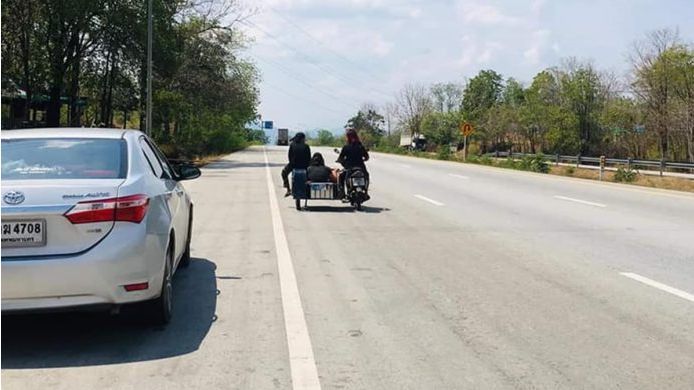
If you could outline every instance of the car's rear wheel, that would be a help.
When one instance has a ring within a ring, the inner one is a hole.
[[[190,247],[192,235],[193,219],[192,208],[189,220],[186,244],[184,252],[180,261],[180,265],[185,268],[189,267],[191,260],[191,252]]]
[[[161,325],[165,325],[169,323],[172,317],[173,303],[173,287],[172,283],[173,275],[172,271],[173,259],[173,248],[170,248],[167,252],[160,296],[150,302],[149,314],[151,315],[152,324]]]

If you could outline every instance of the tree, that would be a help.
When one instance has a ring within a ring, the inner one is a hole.
[[[320,145],[326,146],[330,146],[334,145],[336,140],[335,136],[331,131],[323,129],[322,129],[318,131],[317,138],[317,144]]]
[[[378,113],[373,105],[364,105],[358,112],[357,114],[348,120],[345,126],[346,129],[354,129],[359,132],[364,132],[373,137],[381,137],[384,133],[383,127],[385,123],[384,117]]]
[[[559,72],[562,99],[565,105],[576,117],[580,142],[580,153],[585,154],[600,154],[598,142],[600,138],[598,118],[607,97],[607,93],[596,70],[589,63],[580,63],[570,58],[566,65],[566,70]]]
[[[503,88],[503,79],[501,75],[492,70],[482,70],[476,76],[469,80],[463,92],[463,96],[461,109],[466,119],[474,122],[482,118],[487,110],[497,104],[500,100]]]
[[[674,94],[676,98],[672,108],[673,120],[673,126],[683,137],[687,158],[694,163],[694,49],[683,45],[679,45],[670,49],[664,53],[665,60],[671,64],[673,69],[673,74],[672,81]]]
[[[460,140],[459,126],[461,121],[459,112],[442,112],[434,111],[426,114],[421,124],[422,134],[426,137],[428,141],[432,142],[437,145],[447,148],[451,143],[456,143]]]
[[[27,92],[26,107],[39,100],[47,100],[46,120],[48,126],[72,125],[79,126],[84,119],[89,125],[126,126],[144,118],[146,59],[146,2],[139,0],[8,0],[2,2],[2,49],[3,87],[17,86]],[[258,101],[258,72],[254,65],[241,59],[237,52],[245,48],[246,40],[234,24],[254,11],[243,7],[239,0],[154,0],[153,27],[153,137],[169,151],[189,155],[227,151],[238,147],[257,136],[246,130],[244,125],[255,118]],[[67,117],[61,109],[66,96],[69,106]],[[25,112],[20,116],[29,119]]]
[[[439,83],[432,85],[430,90],[433,102],[433,108],[440,112],[450,112],[459,110],[462,100],[462,87],[458,84],[448,82],[450,83]]]
[[[544,141],[548,150],[553,153],[578,153],[580,146],[580,141],[571,123],[570,113],[561,103],[561,90],[560,81],[553,71],[545,70],[536,75],[531,84],[524,94],[524,103],[520,110],[520,124],[519,131],[531,153],[535,153],[541,148]]]
[[[432,100],[427,90],[424,86],[416,84],[408,84],[400,90],[396,97],[396,101],[397,109],[396,114],[400,127],[405,134],[414,135],[421,134],[421,125],[424,118],[433,108]]]
[[[647,128],[653,128],[659,139],[659,148],[660,156],[664,158],[669,153],[670,107],[672,96],[672,82],[674,71],[670,58],[666,54],[670,49],[680,44],[678,34],[670,30],[658,30],[649,34],[645,41],[635,43],[631,57],[634,78],[632,89],[635,95],[644,102],[648,115]]]
[[[608,138],[605,143],[611,147],[604,153],[608,155],[618,155],[636,158],[645,158],[649,135],[636,130],[644,121],[642,108],[634,98],[618,97],[607,102],[601,115],[600,122],[605,129]]]

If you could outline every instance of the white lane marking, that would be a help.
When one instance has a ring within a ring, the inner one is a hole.
[[[444,204],[440,202],[434,200],[421,195],[415,194],[414,196],[417,198],[433,204],[437,206],[444,206]]]
[[[694,295],[684,291],[678,289],[653,280],[637,274],[628,272],[620,272],[621,275],[632,279],[674,295],[689,301],[694,302]]]
[[[266,149],[263,148],[266,167],[270,206],[275,244],[277,254],[278,270],[285,324],[293,389],[306,389],[317,390],[321,389],[311,343],[303,310],[293,265],[281,217]]]
[[[604,208],[608,206],[604,204],[587,201],[563,196],[555,195],[554,198],[562,200],[574,202],[587,205]]]
[[[399,163],[398,165],[399,165],[404,168],[408,169],[411,168],[411,165]]]
[[[447,174],[452,177],[458,178],[461,179],[466,180],[471,179],[467,176],[466,176],[455,174],[449,174],[451,173]]]

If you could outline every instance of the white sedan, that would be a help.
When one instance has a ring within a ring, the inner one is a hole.
[[[180,182],[200,176],[200,170],[191,165],[172,166],[149,138],[140,131],[107,129],[35,129],[2,131],[2,312],[102,307],[112,309],[124,304],[146,301],[151,306],[147,311],[156,323],[168,323],[172,314],[172,277],[177,268],[190,263],[190,246],[193,211],[191,199]]]

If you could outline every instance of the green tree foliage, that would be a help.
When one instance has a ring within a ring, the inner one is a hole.
[[[458,127],[462,121],[471,122],[475,128],[470,151],[515,151],[537,153],[668,159],[694,161],[694,47],[681,41],[675,32],[668,30],[652,32],[643,42],[638,42],[632,54],[633,71],[628,84],[611,74],[599,71],[591,64],[568,59],[561,66],[540,71],[527,86],[512,78],[505,79],[494,70],[483,70],[469,80],[461,92],[456,83],[436,83],[428,89],[420,85],[407,85],[397,94],[395,104],[388,105],[397,120],[396,130],[408,135],[424,135],[428,142],[428,149],[448,153],[448,145],[459,138]],[[456,101],[460,102],[458,110],[453,107]],[[395,145],[394,139],[389,139],[389,144]]]
[[[476,121],[482,118],[488,110],[497,104],[501,99],[503,88],[503,79],[501,75],[492,70],[482,70],[476,76],[469,80],[463,92],[462,106],[461,107],[463,114],[467,120]]]
[[[384,130],[383,127],[385,123],[383,116],[377,112],[375,108],[368,105],[364,107],[357,112],[357,114],[348,120],[345,126],[346,129],[354,129],[361,133],[365,133],[372,137],[378,138],[384,134]]]
[[[339,141],[331,131],[324,129],[320,129],[322,130],[318,130],[317,135],[315,139],[315,144],[318,146],[336,146],[336,143]]]
[[[493,142],[494,138],[494,130],[495,126],[490,121],[489,112],[500,103],[504,86],[502,76],[493,70],[482,70],[476,76],[469,80],[463,92],[463,96],[461,108],[462,118],[472,123],[476,128],[475,138],[481,141],[483,150],[486,150],[489,143]]]
[[[139,126],[144,129],[146,62],[147,2],[136,0],[55,0],[8,0],[2,2],[2,46],[3,90],[8,85],[16,85],[27,93],[26,108],[20,115],[22,120],[45,126]],[[153,135],[159,143],[169,145],[166,149],[182,155],[191,155],[226,151],[242,146],[252,134],[244,126],[256,117],[258,72],[252,64],[239,59],[238,53],[246,45],[242,34],[234,24],[248,13],[237,0],[212,0],[200,2],[177,0],[153,0]],[[28,109],[32,101],[46,101],[46,115],[42,118],[30,117]]]
[[[577,128],[580,141],[580,153],[585,154],[599,154],[600,126],[598,120],[606,99],[605,86],[592,66],[587,64],[579,64],[571,61],[568,66],[568,71],[560,72],[559,79],[561,86],[561,94],[566,108],[571,111],[577,122]]]
[[[441,112],[435,111],[427,114],[422,121],[422,133],[429,141],[441,146],[445,149],[448,148],[450,143],[458,143],[460,139],[459,126],[461,122],[460,114],[457,112]]]
[[[448,82],[450,83],[439,83],[432,85],[430,93],[431,92],[433,108],[437,111],[442,112],[451,112],[458,111],[461,103],[462,103],[462,96],[463,92],[462,87],[458,84]]]

